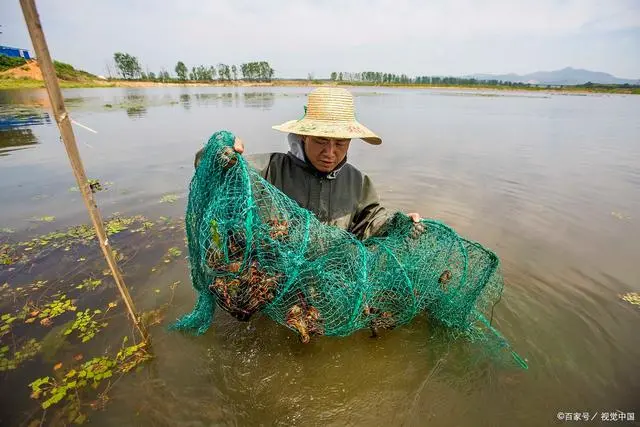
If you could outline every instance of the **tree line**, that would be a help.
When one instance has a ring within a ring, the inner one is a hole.
[[[411,77],[405,74],[399,74],[367,71],[358,73],[342,72],[332,72],[330,76],[330,80],[335,81],[358,82],[380,84],[413,84],[436,85],[462,85],[466,86],[470,85],[507,86],[529,86],[525,83],[520,83],[498,80],[483,80],[472,78],[452,77],[430,76],[423,76]]]
[[[202,65],[192,66],[191,69],[182,61],[178,61],[174,68],[175,78],[170,72],[163,68],[157,74],[153,72],[144,72],[138,58],[127,53],[118,52],[114,54],[114,61],[118,75],[124,79],[130,80],[135,79],[143,80],[166,81],[176,80],[183,81],[236,81],[239,79],[246,81],[251,81],[270,82],[275,75],[275,71],[267,61],[261,61],[244,63],[239,66],[220,63],[215,66],[211,65]]]

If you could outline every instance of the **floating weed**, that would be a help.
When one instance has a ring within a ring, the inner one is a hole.
[[[21,256],[16,253],[15,249],[12,245],[4,243],[6,244],[0,244],[0,265],[11,265],[21,260]]]
[[[17,246],[23,248],[24,251],[29,251],[46,248],[51,249],[60,248],[64,247],[69,248],[71,244],[89,244],[95,237],[95,231],[91,225],[83,224],[61,231],[56,231],[39,236],[27,241],[18,243]],[[108,235],[113,235],[121,232],[127,229],[136,222],[142,223],[147,222],[143,216],[139,215],[131,217],[115,217],[105,222],[105,229]],[[0,247],[0,259],[4,259],[1,254],[5,251],[10,251],[13,247],[3,248],[4,245]]]
[[[35,357],[41,351],[41,344],[35,339],[31,339],[23,345],[20,349],[14,352],[13,357],[9,358],[8,355],[10,350],[8,345],[0,346],[0,372],[4,371],[17,369],[20,364]]]
[[[634,292],[630,292],[619,296],[621,299],[631,304],[638,306],[640,306],[640,293]]]
[[[120,252],[115,249],[112,249],[112,253],[114,258],[116,261],[116,262],[120,262],[124,260],[125,258],[125,256]]]
[[[95,193],[99,191],[107,190],[106,185],[112,184],[114,183],[109,182],[105,183],[105,187],[100,183],[98,179],[88,179],[88,183],[91,191]],[[68,188],[70,192],[78,192],[80,191],[78,186]]]
[[[34,221],[45,222],[52,222],[55,220],[55,216],[43,216],[38,218],[34,217],[33,219]]]
[[[170,247],[167,254],[173,257],[178,257],[182,255],[182,251],[179,248],[175,247]]]
[[[15,300],[19,298],[23,298],[33,294],[35,292],[43,287],[48,282],[45,280],[39,280],[27,285],[16,287],[11,287],[8,283],[4,283],[0,288],[0,301],[5,302],[9,300]]]
[[[44,326],[49,326],[51,323],[51,319],[61,315],[68,311],[75,311],[77,308],[70,299],[69,299],[63,294],[53,301],[45,305],[41,310],[36,307],[29,314],[30,317],[25,320],[25,323],[33,323],[36,319],[40,319],[40,323]]]
[[[138,219],[143,217],[127,217],[119,218],[119,217],[111,220],[106,223],[106,227],[107,234],[116,234],[127,229],[131,225]]]
[[[104,189],[98,179],[88,179],[89,186],[93,194]]]
[[[70,335],[72,332],[77,331],[77,337],[82,340],[83,343],[88,341],[94,337],[99,332],[108,325],[106,322],[97,323],[93,318],[103,312],[98,309],[91,311],[89,308],[84,311],[80,311],[76,313],[76,320],[69,328],[64,331],[64,335]]]
[[[181,256],[182,255],[182,251],[177,247],[172,247],[168,249],[167,254],[166,254],[164,259],[164,263],[168,263],[170,262],[172,258],[177,258]]]
[[[102,284],[102,280],[100,279],[87,278],[83,280],[83,281],[80,285],[76,286],[76,289],[82,289],[86,288],[91,290],[95,290],[97,288]]]
[[[0,232],[3,233],[10,234],[16,232],[12,229],[8,228],[0,228]]]
[[[0,315],[0,338],[8,334],[11,330],[11,326],[14,321],[18,319],[18,317],[8,313]]]
[[[178,199],[179,198],[178,195],[174,194],[165,194],[160,200],[161,203],[171,203],[169,204],[175,203]]]
[[[622,213],[613,211],[612,213],[611,211],[611,215],[620,220],[629,220],[630,218],[630,216]]]
[[[133,233],[140,232],[144,232],[148,230],[154,226],[155,224],[154,222],[148,221],[144,221],[140,227],[136,229],[132,229],[131,232]]]
[[[151,359],[151,355],[146,350],[146,342],[126,347],[124,346],[127,340],[125,336],[121,349],[114,358],[106,356],[96,357],[85,362],[78,367],[69,369],[65,372],[54,369],[52,376],[39,378],[29,384],[32,398],[40,401],[42,409],[47,409],[65,399],[67,403],[62,409],[68,420],[76,424],[82,424],[86,419],[86,415],[81,412],[81,406],[80,395],[89,387],[96,389],[105,381],[117,374],[121,375],[131,371],[145,361]],[[94,410],[104,407],[108,401],[107,393],[109,386],[99,394],[98,399],[89,404]],[[81,354],[73,358],[77,361],[83,359]]]

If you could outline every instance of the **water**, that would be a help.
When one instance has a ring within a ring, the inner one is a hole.
[[[640,420],[640,309],[619,299],[620,294],[640,291],[640,97],[613,95],[568,96],[563,94],[357,88],[355,93],[358,119],[382,136],[384,143],[376,148],[354,140],[348,159],[371,176],[386,206],[445,221],[466,237],[490,247],[501,257],[506,283],[505,294],[495,309],[494,322],[531,366],[527,372],[475,363],[474,350],[445,343],[423,317],[374,341],[365,332],[346,338],[321,338],[302,346],[291,332],[262,317],[241,324],[220,311],[210,332],[198,339],[154,327],[152,368],[121,378],[112,389],[106,410],[88,413],[94,425],[441,425],[445,426],[548,425],[557,423],[557,412],[595,412],[631,411]],[[182,88],[120,89],[68,89],[64,93],[72,118],[99,133],[75,127],[88,176],[109,184],[96,196],[103,214],[144,215],[154,221],[163,216],[181,222],[195,153],[215,130],[228,129],[244,139],[247,153],[286,150],[285,137],[270,126],[302,116],[307,88]],[[72,175],[44,90],[0,92],[0,227],[16,230],[15,236],[30,236],[89,221]],[[114,239],[133,260],[122,266],[138,304],[145,310],[168,301],[168,284],[180,280],[165,323],[190,309],[194,299],[184,259],[151,272],[169,246],[183,245],[183,232],[177,227],[164,236]],[[30,400],[27,384],[39,375],[48,375],[59,354],[31,362],[29,368],[5,374],[3,381],[12,385],[13,393],[2,392],[2,423],[19,424],[37,409]],[[85,353],[113,346],[128,329],[122,312]],[[55,270],[61,253],[53,253],[39,261],[40,276],[54,282],[73,273]],[[28,279],[5,268],[0,277],[14,285]],[[86,256],[98,272],[105,267],[96,248]],[[117,299],[112,286],[100,292],[101,302]],[[167,193],[179,196],[175,204],[159,202]],[[42,216],[56,216],[52,223],[38,221]]]

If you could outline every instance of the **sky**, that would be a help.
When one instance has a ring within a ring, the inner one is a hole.
[[[176,62],[181,60],[190,68],[195,65],[240,64],[244,62],[266,60],[276,71],[276,77],[305,78],[311,73],[315,78],[327,78],[332,71],[377,71],[411,75],[444,75],[459,76],[480,73],[525,73],[573,67],[606,72],[622,78],[640,79],[640,0],[392,0],[254,0],[184,0],[163,2],[134,0],[47,0],[38,2],[40,16],[52,56],[56,59],[96,74],[108,75],[107,63],[113,68],[113,53],[118,52],[130,53],[138,58],[144,69],[157,72],[163,67],[173,74]],[[0,0],[0,44],[32,49],[18,0]]]

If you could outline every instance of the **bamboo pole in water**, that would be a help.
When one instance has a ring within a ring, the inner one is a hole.
[[[40,20],[34,0],[20,0],[21,6],[37,58],[38,63],[41,69],[53,111],[72,169],[81,192],[99,241],[100,246],[108,264],[120,293],[125,303],[127,311],[135,326],[145,341],[148,337],[146,330],[137,315],[135,307],[111,249],[100,212],[97,206],[92,192],[90,188],[80,156],[71,124],[71,121],[66,109],[44,34]]]

